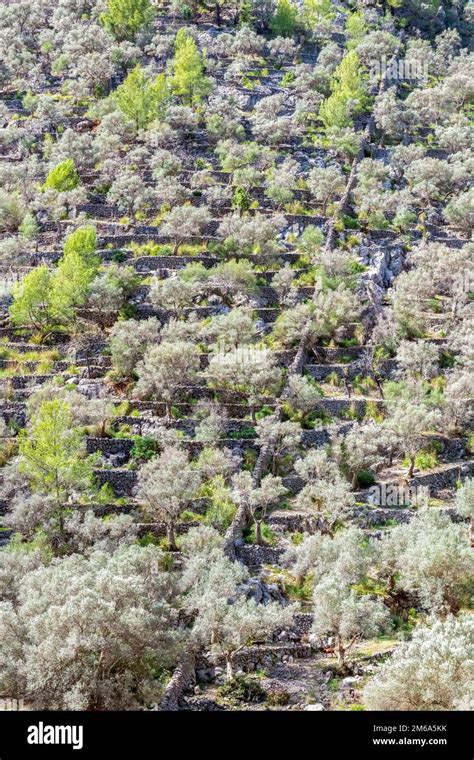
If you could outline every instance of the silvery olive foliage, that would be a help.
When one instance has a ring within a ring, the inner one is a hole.
[[[2,651],[2,689],[19,696],[25,693],[36,707],[47,709],[125,709],[159,698],[160,688],[153,676],[153,666],[164,666],[172,661],[180,639],[173,599],[172,577],[160,568],[160,551],[152,546],[144,549],[136,547],[121,547],[111,555],[98,551],[87,557],[76,554],[29,572],[19,584],[17,603],[1,602]]]
[[[171,0],[7,0],[0,5],[0,567],[0,696],[23,699],[27,708],[53,710],[207,709],[212,702],[232,710],[235,695],[257,683],[266,708],[303,709],[311,699],[329,709],[457,710],[474,708],[470,686],[473,492],[470,463],[474,414],[472,122],[472,2],[434,3],[409,0],[382,5],[314,0]],[[349,691],[338,680],[293,688],[294,655],[310,652],[316,668],[363,676]],[[289,680],[288,695],[274,694],[275,674]],[[385,662],[365,660],[366,652],[382,652]]]
[[[404,643],[398,648],[390,659],[367,685],[364,691],[364,701],[370,710],[409,710],[448,711],[460,709],[472,709],[472,657],[473,635],[472,622],[469,615],[456,618],[451,616],[444,620],[436,620],[416,628],[410,641]]]

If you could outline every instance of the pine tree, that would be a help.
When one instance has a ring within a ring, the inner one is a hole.
[[[32,240],[38,235],[39,227],[33,214],[27,213],[18,229],[18,231],[21,237],[27,240]]]
[[[64,255],[60,260],[56,271],[51,272],[46,266],[41,266],[28,273],[23,280],[13,291],[13,302],[10,308],[10,316],[13,323],[18,326],[31,326],[45,334],[51,330],[68,326],[74,319],[77,307],[83,305],[87,299],[90,286],[98,271],[100,260],[95,254],[96,244],[96,230],[90,226],[84,226],[69,235],[65,242]]]
[[[91,225],[78,228],[67,237],[64,244],[64,257],[74,252],[77,253],[90,265],[98,265],[99,260],[96,255],[97,241],[97,236],[95,228]]]
[[[34,269],[25,276],[23,280],[13,288],[13,302],[10,308],[10,318],[14,326],[33,326],[33,328],[42,332],[47,331],[53,326],[54,322],[53,312],[51,304],[51,273],[45,264]]]
[[[67,326],[74,320],[77,307],[81,306],[86,302],[90,286],[96,275],[100,264],[100,258],[95,254],[97,244],[95,227],[85,226],[77,229],[69,235],[65,242],[64,253],[52,278],[50,300],[55,320],[59,326]]]
[[[352,115],[363,111],[366,104],[366,87],[360,67],[359,58],[354,50],[346,54],[336,69],[331,80],[331,95],[321,104],[319,116],[326,128],[338,127],[342,128],[350,126],[352,122]]]
[[[74,161],[71,159],[66,159],[50,170],[42,189],[53,189],[59,192],[65,192],[73,190],[78,186],[80,179],[74,165]]]
[[[242,217],[245,211],[248,211],[251,205],[251,201],[247,192],[242,186],[238,186],[235,190],[232,200],[232,207],[236,209],[239,213],[239,216]]]
[[[97,265],[84,259],[78,251],[72,251],[62,258],[52,280],[51,304],[55,320],[59,326],[67,326],[75,320],[76,310],[86,302],[90,286],[97,273]]]
[[[163,116],[163,112],[168,96],[168,89],[165,74],[160,74],[154,79],[149,78],[145,73],[140,65],[137,65],[128,75],[124,81],[117,89],[114,94],[117,104],[124,115],[133,122],[137,130],[144,129],[154,120]]]
[[[33,418],[30,433],[22,435],[19,443],[20,469],[31,482],[33,487],[41,493],[52,495],[59,506],[63,503],[76,487],[90,487],[92,480],[91,459],[81,457],[82,437],[74,426],[72,413],[69,404],[63,400],[55,399],[43,403]]]
[[[270,21],[270,27],[272,32],[277,36],[290,37],[294,35],[297,26],[298,8],[289,0],[278,0],[278,1],[275,13]]]
[[[124,40],[133,41],[140,30],[152,21],[154,13],[150,0],[107,0],[107,11],[100,16],[100,20],[104,27],[108,30],[120,41]]]
[[[335,13],[334,13],[332,0],[304,0],[302,12],[302,17],[306,27],[310,29],[323,21],[328,21],[334,17]]]
[[[204,64],[203,57],[199,51],[193,38],[183,28],[176,34],[175,49],[175,54],[173,62],[173,73],[171,84],[173,92],[191,105],[196,102],[198,102],[210,91],[210,83],[204,73]]]
[[[347,44],[348,51],[357,46],[367,32],[367,27],[362,11],[354,11],[348,15],[346,24]]]

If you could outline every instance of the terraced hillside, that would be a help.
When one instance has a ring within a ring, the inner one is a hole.
[[[467,709],[469,674],[458,675],[473,632],[469,606],[472,577],[469,519],[472,515],[472,241],[473,201],[471,4],[268,2],[149,3],[145,0],[30,0],[0,8],[0,182],[1,350],[0,696],[20,698],[39,709],[328,710]],[[410,670],[413,659],[420,663],[417,680]]]

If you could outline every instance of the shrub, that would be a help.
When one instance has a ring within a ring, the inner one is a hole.
[[[290,698],[290,694],[286,691],[282,690],[276,690],[268,693],[267,701],[270,706],[284,706],[288,704]]]
[[[372,485],[377,481],[374,474],[371,470],[367,469],[360,469],[357,474],[357,483],[358,487],[362,488],[366,488]]]
[[[259,703],[265,701],[267,697],[267,693],[257,679],[244,675],[237,675],[219,688],[219,694],[225,698],[232,702]]]
[[[146,462],[153,458],[157,452],[157,443],[155,439],[148,436],[140,436],[135,439],[131,451],[131,458],[137,462]]]

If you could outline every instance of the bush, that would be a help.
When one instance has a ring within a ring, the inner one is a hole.
[[[201,488],[200,495],[209,499],[210,503],[204,518],[206,523],[223,532],[229,527],[235,515],[236,507],[232,499],[230,490],[226,485],[222,475],[218,475]]]
[[[127,254],[123,251],[119,250],[115,250],[111,255],[111,257],[112,261],[119,264],[122,263],[127,260]]]
[[[422,471],[430,470],[438,466],[439,462],[435,445],[431,445],[431,446],[421,449],[416,453],[415,460],[415,469]],[[409,458],[405,457],[402,463],[404,467],[408,467],[410,463]]]
[[[155,439],[148,436],[140,436],[135,439],[131,452],[131,458],[137,462],[147,462],[155,456],[157,452],[157,443]]]
[[[219,688],[219,694],[225,698],[232,702],[259,703],[265,701],[267,697],[267,693],[257,679],[244,675],[238,675],[231,679]]]
[[[366,488],[371,486],[375,484],[376,480],[374,473],[370,470],[366,469],[361,469],[357,474],[357,486],[361,488]]]
[[[270,706],[283,706],[287,705],[289,701],[290,695],[287,691],[281,690],[275,690],[277,691],[272,691],[268,693],[267,701]]]
[[[228,438],[236,440],[254,439],[257,435],[254,428],[249,426],[244,426],[239,429],[232,431],[228,433]]]
[[[262,523],[261,528],[261,534],[264,545],[271,546],[275,545],[277,542],[277,538],[275,534],[269,527],[266,523]],[[245,543],[256,543],[256,527],[254,523],[248,532],[246,532],[245,539]]]
[[[0,190],[0,232],[11,232],[19,229],[25,216],[25,208],[22,200],[19,194],[13,194]]]

